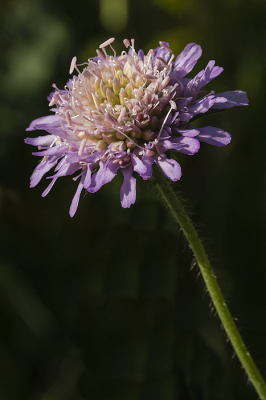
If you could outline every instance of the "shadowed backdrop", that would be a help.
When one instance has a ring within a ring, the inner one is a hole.
[[[69,78],[68,70],[72,57],[76,55],[80,64],[93,56],[100,43],[115,36],[114,46],[118,54],[123,50],[123,38],[135,38],[135,47],[145,51],[158,46],[158,40],[168,41],[177,56],[190,41],[200,44],[204,53],[189,76],[193,76],[207,65],[211,59],[224,68],[223,74],[210,84],[209,91],[243,90],[248,93],[250,106],[236,108],[201,119],[197,124],[217,126],[233,134],[231,144],[221,149],[202,143],[200,151],[192,157],[178,154],[183,174],[181,180],[173,185],[191,216],[204,243],[222,290],[246,344],[262,374],[266,378],[266,323],[265,270],[266,174],[264,121],[266,53],[264,48],[266,4],[263,0],[186,0],[109,0],[72,2],[60,0],[6,0],[1,2],[0,25],[1,66],[0,127],[0,244],[0,397],[4,400],[171,400],[256,399],[257,395],[249,384],[210,304],[210,300],[186,242],[164,207],[151,183],[137,180],[137,202],[129,209],[121,209],[119,197],[122,173],[95,194],[82,195],[76,215],[71,219],[67,213],[77,185],[70,177],[60,179],[46,198],[40,196],[47,185],[44,178],[35,189],[29,189],[29,178],[39,159],[31,155],[33,148],[24,144],[24,137],[36,135],[25,130],[33,119],[49,114],[47,97],[52,90],[52,82],[62,89]]]

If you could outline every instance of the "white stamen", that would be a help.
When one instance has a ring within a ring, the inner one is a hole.
[[[55,143],[59,138],[58,139],[57,135],[49,147],[53,147],[53,146]]]
[[[116,39],[115,38],[111,38],[109,39],[102,43],[102,44],[98,47],[102,49],[106,47],[112,43],[114,43],[112,42]]]
[[[160,89],[158,90],[162,91],[165,87],[169,85],[170,81],[170,77],[167,75],[163,80],[160,85]]]
[[[76,66],[77,57],[75,56],[74,56],[71,62],[70,68],[69,70],[69,74],[72,74]]]
[[[66,120],[69,126],[72,126],[72,123],[70,114],[68,110],[65,112]]]
[[[72,177],[73,181],[77,181],[78,178],[82,176],[85,172],[85,170],[83,170],[79,175],[73,178]]]
[[[115,58],[116,56],[116,52],[112,46],[110,44],[110,48],[113,50],[114,56]]]
[[[173,108],[170,100],[170,105],[171,107],[166,116],[163,122],[158,135],[157,140],[157,144],[159,140],[165,124],[169,116],[171,111],[172,111]]]
[[[164,47],[165,49],[171,53],[173,52],[171,48],[167,45],[167,43],[163,41],[159,41],[160,46]]]
[[[86,144],[86,138],[84,138],[81,142],[78,153],[79,156],[82,155],[83,152],[85,148]]]
[[[175,56],[174,55],[173,53],[171,56],[171,57],[168,62],[168,65],[170,65]]]

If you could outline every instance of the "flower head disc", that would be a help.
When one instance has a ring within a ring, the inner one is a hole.
[[[176,161],[167,157],[166,151],[171,149],[191,155],[198,152],[201,140],[219,147],[230,143],[230,135],[221,129],[210,127],[194,129],[188,122],[195,116],[216,108],[229,108],[235,105],[244,105],[248,103],[245,93],[240,91],[228,92],[217,95],[212,92],[207,95],[200,89],[224,70],[214,65],[214,61],[210,61],[206,68],[193,79],[184,78],[192,69],[201,55],[201,47],[195,44],[189,44],[175,60],[168,43],[160,42],[160,47],[149,50],[146,56],[141,49],[137,54],[134,47],[134,41],[124,40],[125,47],[129,50],[117,57],[111,45],[115,39],[111,38],[102,44],[96,58],[89,60],[81,73],[78,68],[76,56],[71,60],[70,73],[76,70],[78,75],[73,76],[62,91],[54,85],[55,90],[48,98],[55,114],[35,120],[27,130],[44,129],[50,135],[33,138],[26,138],[26,143],[38,146],[40,151],[32,154],[44,157],[31,176],[31,187],[36,186],[46,172],[55,167],[55,175],[47,177],[53,180],[43,194],[43,197],[48,193],[58,177],[78,173],[74,180],[81,178],[70,208],[70,216],[74,215],[78,205],[80,194],[83,188],[92,193],[97,191],[106,183],[110,182],[120,168],[125,179],[120,191],[121,203],[123,207],[128,207],[136,201],[136,179],[133,175],[133,170],[146,180],[152,176],[152,164],[156,163],[170,180],[177,181],[181,176],[181,168]],[[110,56],[106,51],[107,46],[111,47],[114,54]]]

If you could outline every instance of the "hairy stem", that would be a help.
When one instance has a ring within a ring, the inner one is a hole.
[[[250,381],[253,385],[258,394],[262,400],[266,400],[266,386],[264,381],[261,376],[238,331],[231,315],[228,309],[205,251],[196,231],[184,209],[168,182],[168,180],[159,168],[155,167],[153,172],[154,182],[165,202],[171,211],[172,215],[183,231],[195,256],[204,280],[213,303],[219,316],[223,326],[240,361]]]

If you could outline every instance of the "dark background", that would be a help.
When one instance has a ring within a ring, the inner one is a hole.
[[[45,178],[35,189],[29,190],[29,178],[38,161],[31,153],[34,148],[24,144],[25,130],[32,120],[48,114],[47,96],[54,81],[61,89],[69,78],[68,69],[74,54],[80,63],[95,55],[96,48],[109,37],[116,36],[115,49],[121,53],[123,38],[136,38],[136,48],[148,50],[157,46],[159,40],[169,41],[176,56],[190,41],[202,45],[203,54],[190,76],[194,76],[212,59],[226,71],[208,86],[217,92],[238,89],[246,91],[250,100],[250,107],[241,107],[201,119],[200,124],[220,127],[232,133],[232,143],[224,148],[217,148],[204,144],[195,156],[178,155],[183,173],[181,181],[172,186],[180,194],[202,238],[228,304],[247,346],[262,374],[266,378],[266,276],[265,261],[266,183],[264,110],[265,106],[265,73],[266,3],[262,0],[224,0],[215,2],[210,0],[93,0],[74,2],[59,0],[2,0],[0,16],[1,41],[0,178],[0,399],[5,400],[167,400],[258,399],[247,379],[212,309],[202,280],[184,239],[165,209],[151,184],[140,179],[137,183],[137,202],[128,210],[121,209],[119,198],[121,175],[97,193],[82,196],[75,218],[69,218],[68,210],[77,185],[70,177],[59,179],[46,199],[40,196],[47,184]]]

